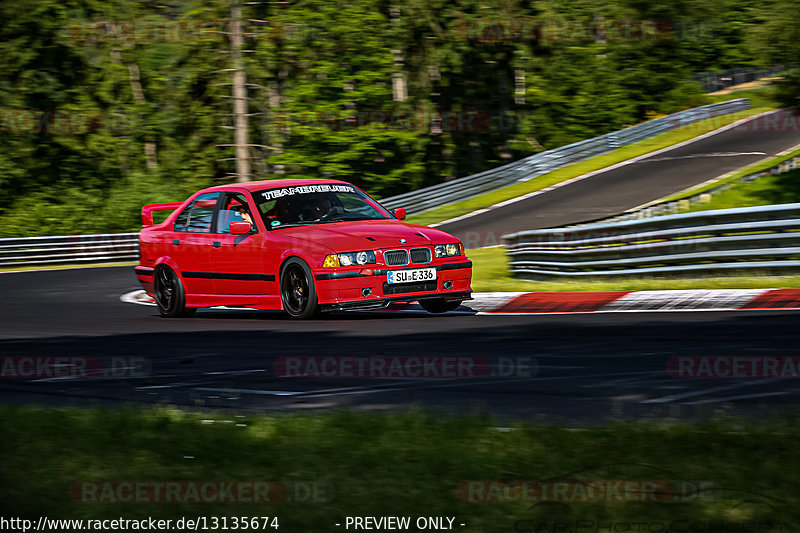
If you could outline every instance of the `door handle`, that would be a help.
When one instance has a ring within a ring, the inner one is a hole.
[[[212,244],[212,246],[216,248],[220,248],[221,246],[221,242],[219,241],[214,241]]]
[[[180,244],[180,240],[176,239],[172,241],[173,246],[174,245],[178,245]]]

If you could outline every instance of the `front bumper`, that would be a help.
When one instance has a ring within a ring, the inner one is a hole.
[[[451,292],[444,294],[431,294],[412,297],[399,297],[372,299],[359,301],[332,303],[320,305],[322,311],[345,310],[365,310],[387,308],[392,302],[406,302],[411,300],[416,301],[427,299],[443,299],[449,301],[457,301],[472,300],[471,292]]]
[[[314,277],[319,301],[323,310],[359,308],[363,309],[384,307],[393,301],[414,301],[431,298],[442,298],[448,300],[462,300],[470,298],[471,288],[472,263],[462,257],[457,261],[434,264],[426,264],[392,268],[381,265],[376,268],[359,268],[342,271],[336,270],[317,272]],[[410,283],[387,284],[387,271],[392,270],[431,268],[437,269],[437,276],[435,280]]]

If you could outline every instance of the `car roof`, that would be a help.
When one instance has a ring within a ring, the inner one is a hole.
[[[226,185],[222,185],[211,187],[204,189],[199,192],[210,192],[236,190],[241,190],[256,191],[268,188],[272,188],[320,184],[342,184],[353,185],[349,183],[339,180],[317,179],[283,179],[281,180],[267,180],[238,183],[233,183]]]

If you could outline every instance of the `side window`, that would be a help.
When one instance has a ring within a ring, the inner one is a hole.
[[[254,232],[256,229],[256,225],[245,196],[239,193],[227,193],[222,204],[218,215],[215,233],[226,234],[230,233],[229,226],[231,222],[240,221],[245,221],[250,223]]]
[[[206,193],[197,198],[185,209],[180,213],[175,222],[174,231],[179,232],[197,232],[206,233],[210,232],[215,208],[220,193]]]

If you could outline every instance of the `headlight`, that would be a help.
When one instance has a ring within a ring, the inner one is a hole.
[[[360,252],[341,253],[336,256],[341,266],[363,265],[376,263],[375,253],[371,251],[358,251]]]
[[[434,251],[437,258],[455,256],[461,255],[461,248],[460,244],[456,243],[451,243],[443,245],[438,245],[434,246]]]

